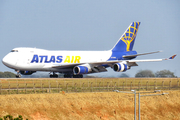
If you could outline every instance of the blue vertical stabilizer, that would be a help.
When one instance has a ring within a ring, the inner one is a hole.
[[[115,51],[119,52],[123,52],[132,51],[134,43],[137,33],[140,23],[141,22],[132,22],[125,32],[124,33],[120,38],[113,48],[112,49],[111,48],[112,52],[117,52]]]

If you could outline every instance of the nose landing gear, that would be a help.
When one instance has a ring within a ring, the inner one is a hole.
[[[16,78],[21,78],[21,75],[19,71],[17,71]]]

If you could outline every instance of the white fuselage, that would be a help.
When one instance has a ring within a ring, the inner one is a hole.
[[[16,70],[20,70],[37,71],[45,71],[60,72],[69,71],[69,69],[65,69],[53,68],[52,66],[58,65],[56,66],[72,64],[77,63],[83,63],[96,62],[107,61],[110,57],[112,53],[111,51],[52,51],[34,48],[15,48],[8,54],[4,57],[2,61],[6,66]]]

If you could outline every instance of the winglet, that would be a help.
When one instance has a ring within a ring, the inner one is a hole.
[[[174,55],[169,58],[169,59],[173,59],[177,56],[175,55]]]

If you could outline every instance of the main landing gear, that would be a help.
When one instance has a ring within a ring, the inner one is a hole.
[[[83,78],[83,75],[76,75],[68,74],[64,74],[64,78]]]
[[[73,75],[73,78],[83,78],[83,75]]]
[[[54,74],[56,73],[54,71],[53,74],[50,74],[50,78],[58,78],[58,74]]]

